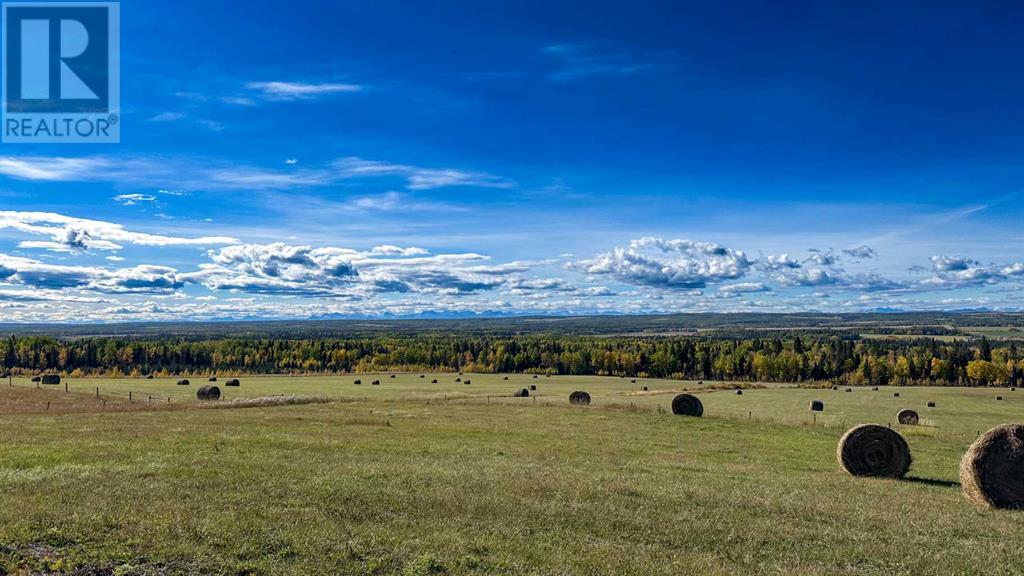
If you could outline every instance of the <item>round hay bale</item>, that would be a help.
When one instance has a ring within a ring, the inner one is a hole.
[[[461,378],[457,378],[456,377],[455,382],[461,382]]]
[[[742,395],[743,393],[744,392],[740,389],[737,389],[735,392],[736,395]]]
[[[176,384],[180,386],[186,386],[190,385],[190,381],[187,379],[179,379]]]
[[[810,410],[819,412],[824,410],[824,405],[822,401],[818,400],[812,400],[810,403]]]
[[[569,401],[571,405],[589,405],[591,402],[591,397],[588,392],[582,391],[573,391],[569,397]]]
[[[210,382],[217,382],[218,380],[216,376],[212,376],[207,380]]]
[[[220,388],[214,385],[205,385],[197,389],[197,400],[214,401],[221,399],[221,393]]]
[[[679,394],[673,400],[671,405],[673,414],[700,417],[703,413],[703,406],[700,400],[695,396],[688,394]]]
[[[47,374],[42,376],[40,382],[45,385],[59,385],[61,382],[61,376],[54,374]]]
[[[424,379],[425,377],[426,376],[421,374],[419,377],[419,378]]]
[[[506,376],[502,379],[506,381],[510,379],[508,378],[510,377]]]
[[[635,384],[638,381],[635,379],[631,379],[630,382],[631,383]]]
[[[648,391],[648,387],[647,386],[643,386],[642,389],[642,391]]]
[[[849,387],[845,389],[845,392],[852,392],[852,388],[849,388]]]
[[[41,377],[39,376],[34,376],[31,380],[31,382],[36,383],[40,382],[41,381]]]
[[[357,379],[353,381],[355,385],[360,385],[362,384],[361,379]]]
[[[905,475],[911,464],[911,456],[908,444],[900,434],[886,427],[872,424],[867,424],[854,427],[845,433],[838,443],[837,456],[840,466],[850,474],[856,476],[899,478]]]
[[[998,401],[1002,401],[1003,399],[1003,397],[1001,396],[997,396],[996,399]]]
[[[535,379],[539,378],[538,377],[538,375],[534,374],[532,377]]]
[[[933,401],[928,401],[927,403],[927,407],[932,408],[936,407],[936,403]]]
[[[999,509],[1024,509],[1024,424],[1008,424],[996,427],[983,434],[972,444],[961,460],[959,478],[963,493],[971,501],[981,505]]]
[[[900,424],[907,425],[917,425],[919,422],[919,416],[917,412],[911,409],[902,409],[897,414],[897,420]]]
[[[371,385],[376,386],[380,385],[380,380],[373,380],[371,383]]]
[[[832,390],[838,390],[838,386],[833,385],[832,388]]]
[[[529,389],[531,390],[529,391],[536,391],[537,389],[536,385],[530,385]]]
[[[396,378],[396,375],[394,374],[392,374],[388,377],[392,378]]]
[[[237,387],[240,386],[240,381],[237,379],[231,379],[227,381],[226,380],[225,386],[233,387]]]
[[[899,392],[895,392],[893,395],[893,397],[899,397],[900,395],[900,393]]]
[[[470,379],[466,379],[463,383],[465,384],[463,385],[469,385],[471,384],[471,380]]]
[[[514,392],[513,396],[516,397],[529,397],[529,390],[528,390],[524,388],[520,390],[515,392]]]
[[[433,379],[432,378],[431,383],[436,384],[438,383],[438,380],[437,379]]]
[[[880,389],[876,386],[872,388],[873,391],[877,391]]]
[[[1010,390],[1011,392],[1016,390],[1016,388],[1015,387],[1011,387]]]
[[[154,379],[154,376],[151,374],[146,376],[146,379]]]

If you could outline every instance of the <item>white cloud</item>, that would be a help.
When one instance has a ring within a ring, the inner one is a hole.
[[[246,84],[246,88],[258,92],[265,98],[271,100],[287,100],[308,99],[330,94],[359,92],[363,89],[362,85],[335,83],[310,83],[275,81],[251,82]]]
[[[513,181],[484,172],[445,168],[431,168],[368,160],[356,157],[341,158],[318,168],[299,168],[275,169],[236,163],[160,158],[119,158],[97,157],[75,158],[24,156],[20,157],[0,157],[0,175],[31,181],[88,182],[108,182],[190,190],[280,190],[296,188],[328,186],[345,180],[392,176],[403,178],[409,190],[424,190],[455,186],[495,188],[510,188],[516,185]]]
[[[397,246],[389,245],[380,245],[372,248],[367,254],[374,255],[410,256],[417,256],[429,254],[429,251],[423,248],[413,247],[402,248]]]
[[[396,192],[391,191],[381,195],[360,197],[356,198],[351,201],[351,206],[358,209],[363,210],[383,211],[394,210],[400,206],[401,195]]]
[[[760,262],[763,267],[768,270],[797,269],[803,266],[798,259],[786,253],[780,254],[771,254],[764,257]]]
[[[123,194],[112,197],[117,202],[125,206],[133,206],[142,203],[156,201],[156,197],[157,196],[137,193],[133,193],[129,194]]]
[[[771,288],[761,282],[746,282],[720,286],[718,290],[721,293],[733,295],[740,294],[762,292],[766,292],[771,290]]]
[[[154,116],[149,119],[150,122],[174,122],[185,118],[188,116],[184,113],[180,112],[173,112],[169,111],[167,112],[163,112]]]
[[[406,315],[461,312],[572,313],[654,313],[688,311],[769,311],[940,308],[936,294],[949,290],[948,301],[995,306],[1013,305],[1012,285],[992,293],[1001,296],[988,302],[983,294],[965,297],[954,290],[982,290],[997,284],[1024,281],[1024,263],[984,264],[966,257],[935,256],[932,260],[932,277],[921,280],[889,278],[874,271],[846,272],[830,251],[809,250],[811,257],[798,261],[801,250],[751,259],[742,251],[710,242],[646,237],[565,265],[565,259],[493,262],[487,255],[470,251],[444,252],[387,243],[361,248],[315,247],[298,243],[236,243],[202,252],[199,261],[173,267],[150,264],[121,267],[122,257],[99,258],[82,252],[117,249],[126,245],[152,246],[201,245],[201,239],[145,234],[111,223],[46,213],[0,212],[0,228],[11,232],[22,248],[61,251],[66,255],[36,258],[0,254],[0,307],[7,321],[47,320],[52,321],[319,317],[327,315]],[[594,285],[609,279],[632,287]],[[195,299],[194,293],[204,287],[212,292]],[[134,249],[133,262],[144,256]],[[44,236],[21,240],[18,235]],[[381,166],[365,166],[371,173]],[[77,258],[83,265],[67,264]]]
[[[875,250],[865,245],[862,245],[857,247],[841,250],[846,254],[855,258],[864,260],[873,259],[877,256]]]
[[[838,263],[839,259],[831,249],[826,250],[810,249],[811,255],[804,262],[811,262],[819,266],[833,266]]]
[[[1024,276],[1024,263],[1016,263],[1011,264],[1001,267],[1000,274],[1006,277]]]
[[[107,159],[94,157],[90,158],[33,157],[0,157],[0,174],[20,179],[46,181],[64,181],[89,180],[97,173],[113,168],[113,163]]]
[[[90,296],[83,296],[69,293],[62,290],[49,290],[33,288],[31,289],[0,289],[0,303],[5,302],[51,302],[85,304],[114,303],[113,299]]]
[[[241,96],[228,96],[226,97],[222,97],[221,101],[227,104],[235,105],[240,106],[252,106],[256,105],[256,101],[252,98]]]
[[[788,268],[781,268],[773,278],[781,284],[787,286],[826,286],[838,284],[842,281],[837,272],[832,271],[817,267],[808,268],[800,267],[794,268],[790,267]]]
[[[1024,277],[1024,263],[1019,262],[1001,265],[995,264],[985,264],[970,258],[959,256],[937,255],[931,257],[933,277],[921,280],[920,285],[935,289],[995,284]]]
[[[232,290],[260,294],[321,296],[363,298],[380,292],[402,293],[468,294],[497,288],[519,268],[489,267],[476,264],[488,258],[474,253],[428,255],[424,249],[381,246],[365,251],[334,247],[316,248],[275,243],[266,245],[251,244],[230,246],[209,253],[212,263],[200,265],[200,271],[183,275],[186,281],[200,283],[212,289]]]
[[[942,272],[965,271],[972,268],[975,268],[980,264],[976,261],[965,257],[943,256],[932,256],[931,259],[933,265],[933,269],[937,272]]]
[[[406,178],[408,188],[412,190],[424,190],[452,186],[463,186],[501,188],[509,188],[515,185],[512,181],[486,173],[453,169],[443,169],[425,168],[408,165],[367,160],[357,157],[346,157],[333,162],[333,167],[341,178],[359,178],[398,175]]]
[[[663,288],[685,289],[702,288],[708,284],[741,278],[746,274],[752,263],[743,252],[726,248],[713,243],[645,237],[631,242],[628,247],[619,247],[589,260],[580,261],[571,266],[592,275],[609,275],[624,283]]]
[[[24,248],[36,248],[59,251],[70,251],[95,249],[104,250],[118,250],[125,244],[144,246],[206,246],[238,243],[237,239],[221,236],[197,237],[192,238],[135,232],[127,230],[123,225],[102,221],[71,217],[55,213],[40,212],[0,211],[0,230],[10,229],[24,234],[50,236],[51,242],[25,241],[19,245]]]
[[[113,270],[101,267],[85,266],[73,266],[44,263],[37,260],[0,254],[0,283],[20,285],[47,290],[64,290],[68,289],[85,290],[115,294],[162,292],[176,290],[184,285],[173,268],[147,265]]]

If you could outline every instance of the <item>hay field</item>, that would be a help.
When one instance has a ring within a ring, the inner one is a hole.
[[[194,410],[198,378],[187,388],[169,380],[70,380],[70,395],[55,387],[3,386],[0,397],[0,558],[9,573],[23,569],[80,574],[1011,574],[1024,567],[1024,514],[979,509],[964,499],[956,482],[959,457],[981,431],[1024,415],[1024,391],[934,388],[808,390],[782,386],[715,390],[716,383],[600,378],[541,377],[465,374],[472,385],[453,382],[458,375],[364,375],[339,377],[242,377],[240,388],[221,388],[227,399],[283,394],[326,395],[335,403],[220,410]],[[907,438],[914,460],[906,481],[852,478],[837,469],[836,442],[848,426],[863,422],[890,423]],[[698,394],[706,410],[702,420],[672,416],[667,410],[674,394],[685,389]],[[909,407],[921,414],[920,426],[897,426],[895,413]],[[590,407],[569,406],[572,390],[587,390],[594,400]],[[536,384],[533,398],[512,398],[513,391]],[[812,418],[807,404],[822,399],[826,410]],[[25,409],[52,397],[50,413]],[[107,410],[96,409],[95,387],[108,399]],[[172,398],[169,404],[137,400],[152,395]],[[133,402],[119,399],[131,389]]]

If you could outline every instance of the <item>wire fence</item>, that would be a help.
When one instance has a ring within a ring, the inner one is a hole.
[[[41,379],[31,381],[27,384],[18,383],[9,377],[7,383],[9,388],[32,388],[57,394],[74,394],[76,399],[93,398],[101,409],[105,410],[109,401],[113,400],[119,403],[159,405],[170,405],[175,401],[172,397],[148,392],[126,391],[104,389],[98,386],[72,386],[66,378],[58,383],[43,383]],[[49,412],[53,404],[53,401],[40,401],[40,407]]]

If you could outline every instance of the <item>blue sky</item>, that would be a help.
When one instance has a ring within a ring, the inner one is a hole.
[[[132,2],[121,3],[122,137],[117,145],[0,145],[0,321],[85,321],[486,314],[557,314],[722,311],[1021,309],[1024,253],[1021,138],[1024,128],[1024,78],[1016,69],[1024,54],[1024,8],[1008,3],[717,3],[246,2]]]

